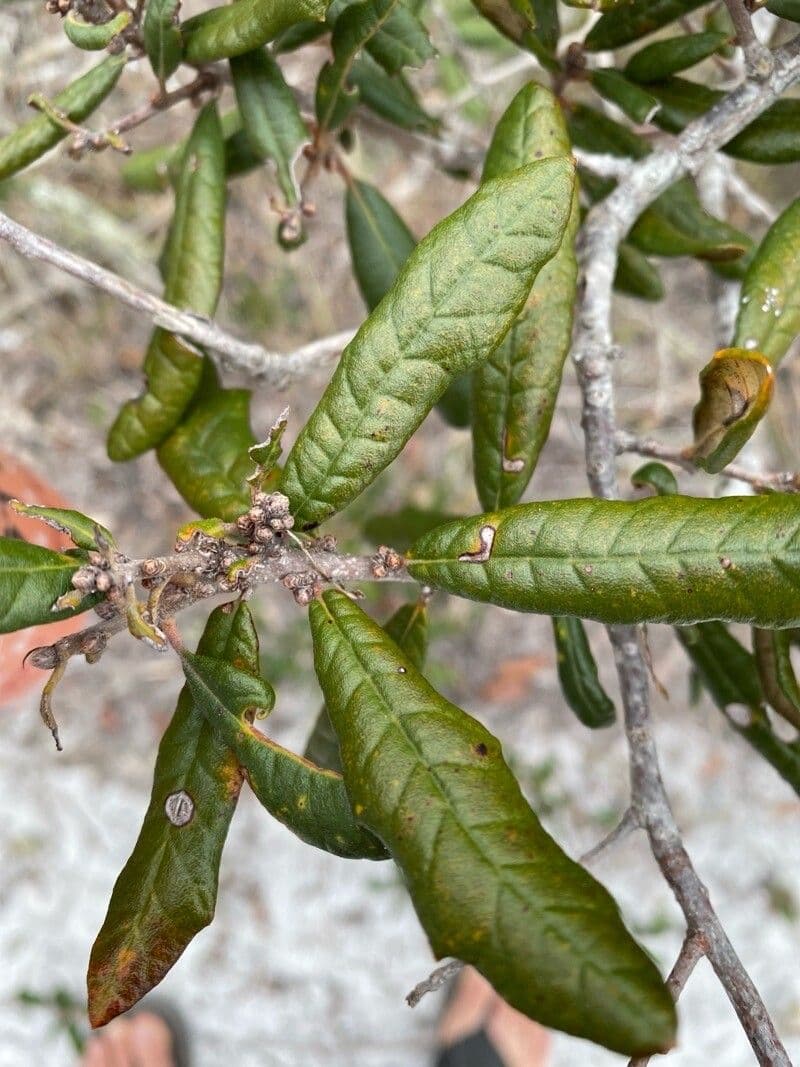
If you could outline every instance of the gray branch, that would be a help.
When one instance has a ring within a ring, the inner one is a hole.
[[[671,148],[661,148],[635,164],[609,197],[591,209],[584,226],[579,249],[581,268],[573,355],[582,392],[587,475],[594,495],[606,499],[617,499],[616,458],[617,447],[612,368],[617,353],[611,330],[612,290],[619,244],[643,210],[672,183],[688,172],[693,174],[718,150],[766,109],[800,74],[800,37],[774,54],[771,74],[763,81],[748,81],[687,127]],[[631,626],[608,627],[613,647],[623,701],[630,762],[631,811],[647,832],[651,850],[684,914],[689,934],[702,935],[704,950],[736,1012],[757,1059],[763,1067],[792,1067],[760,996],[732,946],[685,849],[664,788],[651,722],[648,670],[641,650],[639,628]]]
[[[0,238],[23,256],[47,263],[110,295],[130,307],[145,314],[156,325],[180,335],[209,350],[222,368],[232,369],[277,388],[284,387],[289,381],[328,366],[352,338],[354,330],[343,331],[307,344],[290,353],[271,352],[258,344],[240,340],[209,319],[187,310],[182,310],[94,262],[61,247],[52,241],[34,232],[0,212]]]

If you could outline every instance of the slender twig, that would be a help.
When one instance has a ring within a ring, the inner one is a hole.
[[[769,50],[756,36],[753,28],[750,14],[745,5],[744,0],[724,0],[732,21],[736,30],[737,42],[742,48],[744,55],[746,68],[749,76],[757,80],[763,80],[769,77],[773,69],[773,59],[772,54]]]
[[[346,330],[310,343],[286,354],[268,351],[259,344],[239,340],[210,319],[171,305],[154,294],[133,284],[115,273],[42,237],[0,212],[0,238],[22,255],[48,263],[114,297],[131,308],[142,312],[156,325],[172,331],[210,350],[222,367],[234,369],[255,380],[259,380],[278,388],[285,387],[288,382],[328,365],[353,337],[355,330]]]
[[[406,1002],[412,1008],[416,1006],[426,994],[438,990],[462,970],[465,965],[459,960],[451,960],[433,970],[428,977],[416,985],[406,996]]]
[[[702,934],[697,932],[688,932],[685,938],[678,956],[667,980],[666,984],[676,1003],[696,965],[705,954],[705,941]],[[652,1061],[650,1056],[630,1059],[628,1067],[646,1067]]]
[[[677,466],[690,473],[699,473],[691,458],[691,448],[680,449],[667,446],[651,438],[640,438],[626,431],[616,431],[614,437],[617,453],[632,453],[656,459]],[[800,493],[800,472],[786,472],[759,473],[751,471],[739,464],[729,464],[720,472],[720,476],[747,483],[758,493],[775,492]]]
[[[635,830],[641,828],[641,824],[634,810],[629,807],[615,827],[590,849],[580,856],[579,861],[583,866],[588,866],[606,850],[610,847],[629,836]]]
[[[661,148],[635,164],[613,192],[591,210],[584,225],[579,252],[581,268],[573,353],[582,393],[587,475],[594,495],[607,499],[619,498],[616,474],[617,448],[612,371],[615,349],[611,328],[612,290],[619,244],[643,209],[684,173],[695,173],[709,157],[757,117],[800,75],[800,38],[775,53],[772,73],[761,85],[749,80],[685,129],[672,148]],[[651,850],[683,913],[689,930],[703,933],[707,956],[735,1010],[761,1067],[790,1067],[790,1062],[759,994],[731,944],[686,851],[663,784],[651,721],[648,674],[637,627],[617,625],[608,628],[614,651],[623,703],[630,764],[631,807],[647,832]]]

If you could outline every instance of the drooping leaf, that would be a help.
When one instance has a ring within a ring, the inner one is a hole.
[[[16,538],[0,537],[0,634],[71,617],[91,607],[96,600],[87,597],[75,610],[52,611],[53,603],[72,589],[71,578],[83,561],[80,557],[51,550]]]
[[[302,119],[294,94],[287,84],[277,63],[263,48],[231,59],[230,64],[236,96],[245,134],[249,141],[254,155],[261,159],[271,159],[276,167],[279,185],[288,205],[297,205],[299,197],[294,167],[302,148],[309,140],[308,130]]]
[[[181,62],[183,45],[179,22],[179,15],[181,0],[147,0],[142,26],[142,36],[145,49],[154,73],[162,86],[177,69]]]
[[[360,103],[384,119],[404,129],[434,132],[439,125],[439,121],[424,110],[415,93],[402,74],[390,75],[365,51],[357,56],[351,68],[349,78],[350,84],[358,91]]]
[[[763,353],[774,367],[778,364],[800,331],[800,198],[791,203],[773,224],[762,241],[747,272],[743,283],[733,344],[748,349],[754,348]]]
[[[649,123],[660,106],[659,101],[640,85],[627,78],[625,74],[612,68],[602,68],[592,72],[591,77],[592,86],[601,96],[615,104],[630,118],[637,123]]]
[[[299,527],[313,527],[352,501],[397,455],[453,378],[475,367],[496,348],[520,311],[538,271],[559,248],[570,210],[573,190],[573,166],[565,159],[547,159],[483,185],[469,201],[435,227],[410,256],[391,289],[346,348],[329,385],[287,459],[282,483]]]
[[[583,724],[592,729],[607,727],[615,722],[616,714],[614,703],[607,695],[600,682],[596,663],[581,620],[571,616],[561,616],[552,618],[554,638],[557,656],[558,675],[566,702]]]
[[[242,389],[221,389],[212,377],[204,387],[186,418],[160,446],[157,453],[160,464],[185,501],[200,515],[208,518],[219,517],[232,522],[250,506],[250,495],[246,481],[253,471],[253,463],[248,450],[257,443],[250,425],[250,392]]]
[[[122,31],[126,29],[132,20],[132,13],[128,10],[121,11],[106,22],[98,23],[87,22],[73,10],[67,13],[63,23],[65,34],[72,44],[81,49],[91,51],[98,51],[106,49]]]
[[[194,700],[187,684],[180,694],[174,716],[160,743],[150,802],[137,842],[114,887],[106,918],[93,948],[88,977],[90,1018],[93,1026],[100,1026],[129,1008],[164,977],[196,934],[213,920],[221,854],[243,780],[237,761],[226,744],[217,739]],[[197,650],[202,656],[256,674],[259,666],[258,639],[246,605],[218,607],[210,616]]]
[[[707,0],[633,0],[603,15],[590,30],[584,41],[584,47],[590,51],[609,51],[635,41],[689,14],[704,4]]]
[[[570,138],[576,146],[590,152],[601,154],[608,154],[636,160],[648,155],[650,149],[645,139],[603,113],[586,105],[578,104],[571,110],[567,121]]]
[[[46,524],[68,535],[76,546],[88,550],[96,550],[98,546],[98,535],[109,545],[115,545],[114,537],[107,529],[87,516],[74,510],[68,509],[25,504],[17,500],[10,500],[10,507],[18,514],[31,518],[39,519]]]
[[[180,656],[193,703],[201,709],[207,721],[223,716],[223,712],[241,720],[266,717],[271,711],[275,702],[275,693],[270,683],[247,666],[242,667],[234,663],[200,653],[194,654],[184,651]]]
[[[673,472],[662,463],[655,461],[650,461],[638,468],[631,477],[631,481],[634,487],[639,488],[650,487],[659,495],[666,496],[678,494],[678,484]]]
[[[472,403],[473,459],[476,485],[482,507],[494,508],[517,503],[528,484],[547,438],[559,390],[564,363],[570,348],[577,278],[575,240],[579,223],[578,191],[575,187],[568,221],[559,250],[537,275],[523,311],[501,343],[474,372]],[[542,156],[570,157],[571,147],[559,105],[550,91],[532,82],[515,96],[496,128],[486,159],[484,181],[506,175]]]
[[[709,31],[683,35],[655,42],[643,48],[629,59],[624,69],[628,78],[636,82],[646,83],[663,79],[693,66],[719,51],[720,47],[730,40],[730,36],[724,32]]]
[[[221,6],[213,8],[189,19],[182,26],[185,60],[195,66],[244,54],[260,47],[294,24],[309,20],[315,21],[324,19],[329,0],[240,0],[236,6]]]
[[[52,105],[74,123],[80,123],[90,115],[114,88],[126,63],[125,53],[119,55],[109,56],[71,84],[52,99]],[[0,181],[19,171],[43,155],[65,137],[68,131],[45,114],[40,114],[0,139]]]
[[[703,209],[691,179],[684,179],[673,184],[641,215],[628,235],[628,240],[643,253],[662,256],[689,255],[712,261],[727,261],[742,256],[753,245],[748,236],[725,222],[716,218]]]
[[[660,301],[664,295],[664,287],[659,272],[645,256],[626,240],[619,245],[617,267],[614,280],[615,290],[649,301]]]
[[[719,350],[700,373],[701,397],[693,412],[693,425],[695,445],[692,457],[696,464],[710,473],[717,473],[732,461],[752,434],[768,408],[773,392],[774,378],[770,364],[762,353],[739,348]]]
[[[607,623],[665,622],[683,624],[714,619],[745,622],[768,628],[791,627],[800,619],[800,500],[787,494],[711,499],[677,496],[626,502],[583,499],[530,503],[444,525],[421,537],[408,554],[408,569],[416,580],[461,596],[517,610],[556,615],[570,614]]]
[[[377,306],[391,287],[399,272],[416,245],[414,236],[394,209],[375,187],[365,182],[353,180],[348,183],[345,205],[346,215],[346,227],[354,274],[365,302],[370,311]]]
[[[536,19],[532,4],[526,0],[471,0],[474,6],[497,30],[514,43],[524,45],[530,44],[531,36],[536,24]]]
[[[428,631],[427,609],[423,600],[416,603],[402,605],[384,625],[384,630],[418,670],[422,669],[427,651]],[[331,723],[327,708],[323,704],[308,740],[304,754],[309,759],[320,766],[341,772],[341,760],[338,739]]]
[[[735,158],[767,165],[790,163],[800,160],[800,99],[781,99],[772,105],[735,137],[722,147],[722,151]],[[656,124],[669,132],[678,133],[690,122],[702,115],[726,95],[709,87],[676,76],[662,81],[650,83],[647,88],[660,100],[661,107],[654,117]]]
[[[213,315],[221,288],[224,256],[225,172],[223,135],[215,104],[208,104],[198,116],[184,155],[175,198],[175,211],[166,247],[165,298],[169,303],[207,315]],[[110,458],[116,461],[129,460],[160,444],[175,427],[187,409],[201,381],[203,366],[202,353],[185,341],[160,329],[155,329],[144,363],[147,386],[141,396],[124,404],[109,432],[107,447]]]
[[[778,714],[800,730],[800,689],[791,660],[791,639],[788,631],[753,628],[753,649],[759,676],[764,694],[770,705]]]
[[[393,641],[347,597],[335,591],[312,603],[310,613],[316,670],[340,741],[345,782],[356,818],[383,840],[403,872],[416,910],[437,957],[454,956],[476,967],[510,1004],[546,1025],[588,1038],[624,1053],[637,1054],[670,1047],[674,1041],[675,1007],[651,961],[627,933],[611,896],[585,871],[567,857],[542,828],[503,759],[500,744],[481,724],[435,692]]]
[[[776,734],[762,705],[763,698],[754,657],[729,632],[721,622],[709,622],[694,626],[677,628],[677,635],[687,652],[702,683],[733,729],[749,743],[784,779],[800,797],[800,746],[797,741],[786,742]],[[744,723],[739,722],[729,711],[733,705],[749,710],[749,720]]]

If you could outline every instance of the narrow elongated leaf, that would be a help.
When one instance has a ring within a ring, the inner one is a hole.
[[[781,18],[791,21],[800,22],[800,0],[771,0],[765,5],[768,11]]]
[[[501,343],[473,375],[472,416],[475,482],[482,507],[495,508],[517,503],[529,482],[549,432],[562,377],[563,366],[570,347],[577,277],[575,239],[580,219],[577,186],[560,249],[538,274],[523,311]],[[490,180],[512,172],[542,156],[569,157],[571,148],[560,107],[550,91],[532,82],[515,96],[496,128],[485,162],[483,180]]]
[[[439,125],[438,120],[426,112],[420,103],[414,91],[402,75],[390,75],[366,52],[357,56],[351,68],[349,78],[350,84],[358,91],[360,102],[382,118],[404,129],[434,131]]]
[[[649,123],[660,105],[658,100],[637,83],[628,79],[623,73],[612,68],[603,68],[593,72],[591,76],[592,85],[599,94],[619,107],[629,118],[638,123]]]
[[[158,449],[158,461],[185,501],[200,515],[208,518],[219,517],[232,522],[250,506],[250,495],[246,481],[253,471],[253,463],[248,450],[257,443],[250,425],[250,392],[242,389],[221,389],[212,378],[203,389],[186,418]]]
[[[744,279],[733,345],[749,349],[756,349],[764,354],[774,367],[778,364],[800,331],[800,199],[797,199],[781,214],[768,231],[757,251]]]
[[[503,35],[517,44],[524,45],[529,45],[536,21],[532,5],[524,0],[472,0],[473,6]]]
[[[759,676],[763,691],[771,707],[780,715],[800,730],[800,691],[791,660],[791,639],[788,631],[753,628],[753,649]]]
[[[198,65],[243,54],[260,47],[294,24],[309,20],[323,20],[329,0],[240,0],[236,6],[219,6],[195,16],[183,23],[182,32],[185,44],[184,57],[187,62]]]
[[[326,770],[280,746],[250,725],[251,716],[243,714],[259,699],[259,685],[264,683],[245,670],[204,657],[184,653],[183,664],[193,703],[201,712],[218,741],[229,747],[256,796],[271,814],[304,841],[321,849],[346,858],[386,859],[388,855],[381,842],[354,822],[341,774]],[[272,691],[269,687],[266,694],[268,700]]]
[[[406,0],[400,0],[376,32],[370,35],[365,44],[366,53],[389,75],[397,74],[405,66],[418,67],[435,54],[426,29],[420,19],[419,5]],[[336,27],[345,13],[352,12],[354,8],[361,8],[360,20],[367,13],[367,5],[364,0],[332,0],[327,13],[327,22],[332,28]]]
[[[383,628],[418,670],[422,669],[427,650],[428,629],[427,610],[424,602],[420,601],[414,604],[403,604],[386,623]],[[331,723],[327,708],[323,705],[306,746],[305,756],[316,764],[332,770],[341,771],[341,759],[338,739]]]
[[[0,181],[12,175],[43,155],[67,135],[67,129],[52,120],[46,114],[40,114],[0,139]],[[52,100],[52,105],[75,123],[80,123],[88,117],[114,88],[126,63],[126,58],[124,54],[108,57],[70,85]]]
[[[309,139],[308,129],[303,121],[293,92],[286,83],[279,66],[265,50],[260,49],[230,60],[235,91],[245,133],[255,156],[262,159],[269,158],[275,163],[279,185],[288,204],[297,204],[299,197],[294,168],[302,147]]]
[[[666,622],[684,624],[713,619],[745,622],[768,628],[794,627],[800,617],[800,500],[773,493],[762,497],[732,497],[709,499],[675,496],[628,502],[579,499],[526,504],[447,524],[420,538],[409,552],[408,569],[415,579],[455,594],[517,610],[559,615],[570,614],[609,623]]]
[[[800,159],[800,99],[781,99],[776,102],[722,148],[725,153],[735,158],[768,165],[796,162]],[[661,107],[654,117],[656,124],[669,132],[678,133],[690,122],[703,114],[722,99],[725,93],[679,77],[673,77],[662,81],[650,83],[647,88],[660,100]]]
[[[583,724],[592,729],[607,727],[615,722],[616,714],[614,703],[607,695],[600,682],[596,663],[581,620],[570,615],[552,618],[559,679],[566,702]]]
[[[653,43],[642,49],[629,59],[624,69],[628,78],[641,83],[660,80],[693,66],[719,51],[720,47],[730,40],[729,35],[723,32],[708,31],[699,33],[687,34]]]
[[[0,537],[0,634],[67,618],[86,610],[96,602],[93,598],[86,598],[76,610],[53,611],[52,607],[57,599],[72,589],[71,578],[82,562],[82,557],[53,551],[16,538]]]
[[[108,47],[114,40],[132,22],[132,13],[126,9],[104,23],[97,23],[87,22],[80,18],[75,11],[69,11],[63,22],[65,34],[72,44],[79,48],[90,51],[100,51]]]
[[[315,665],[341,745],[345,783],[356,818],[383,840],[403,872],[418,915],[437,957],[454,956],[478,968],[509,1003],[547,1026],[584,1036],[623,1053],[638,1054],[670,1047],[674,1040],[675,1008],[653,964],[626,931],[612,898],[589,874],[567,857],[541,826],[502,757],[500,744],[481,724],[435,692],[391,639],[345,595],[330,591],[310,606]]]
[[[628,235],[628,241],[645,254],[665,256],[689,255],[715,262],[736,259],[746,253],[753,246],[750,237],[704,210],[691,179],[682,179],[671,186],[641,215]]]
[[[633,0],[605,14],[599,19],[587,34],[584,45],[589,51],[603,51],[612,50],[637,40],[689,14],[704,4],[707,0]]]
[[[92,951],[88,977],[90,1019],[94,1027],[102,1025],[129,1008],[166,975],[194,936],[213,919],[221,854],[243,781],[236,758],[212,731],[186,685],[180,695],[174,716],[160,743],[150,802],[135,848],[115,884],[107,914]],[[241,604],[232,610],[230,604],[213,611],[197,650],[211,661],[237,665],[240,670],[257,673],[259,664],[257,636],[247,607]]]
[[[469,201],[435,227],[410,256],[391,289],[346,348],[329,385],[287,459],[282,485],[291,502],[295,519],[301,527],[312,527],[351,502],[396,456],[453,379],[486,359],[500,342],[522,308],[538,271],[559,248],[569,214],[573,190],[573,167],[564,159],[547,159],[483,185]]]
[[[183,46],[181,32],[179,28],[179,13],[181,0],[147,0],[142,27],[142,35],[146,53],[154,73],[162,85],[173,74],[181,63]]]
[[[17,500],[10,500],[10,506],[17,514],[41,520],[48,525],[68,535],[76,546],[88,550],[98,549],[97,534],[110,545],[114,545],[115,541],[111,533],[104,527],[85,515],[70,509],[54,508],[25,504]]]
[[[628,242],[623,242],[619,245],[617,267],[614,280],[615,290],[649,301],[660,301],[664,295],[664,287],[659,272],[645,256]]]
[[[609,154],[625,158],[640,159],[647,155],[650,149],[645,139],[601,112],[586,105],[578,104],[571,111],[568,118],[568,128],[571,140],[576,146],[597,154]]]
[[[208,104],[198,116],[184,155],[175,198],[175,210],[165,255],[165,299],[170,303],[208,315],[213,314],[221,289],[224,254],[225,170],[223,135],[215,104]],[[129,460],[160,444],[175,427],[188,407],[201,381],[203,366],[202,353],[186,342],[160,329],[155,330],[143,365],[148,384],[142,395],[123,406],[109,432],[107,448],[110,458],[117,461]]]
[[[346,197],[346,226],[354,273],[365,302],[370,311],[375,308],[392,286],[399,272],[416,245],[414,236],[394,209],[375,187],[365,182],[353,180],[348,185]]]
[[[733,729],[749,743],[784,779],[800,797],[800,746],[797,741],[787,742],[774,733],[767,714],[762,705],[763,698],[754,657],[729,632],[721,622],[709,622],[695,626],[678,628],[677,634],[688,654],[702,683]],[[731,705],[749,709],[750,720],[742,724],[730,714]]]
[[[693,424],[695,445],[692,457],[697,465],[711,473],[716,473],[733,460],[754,431],[769,406],[773,391],[774,379],[769,361],[759,352],[742,349],[732,348],[718,351],[700,373],[701,397],[693,412]]]

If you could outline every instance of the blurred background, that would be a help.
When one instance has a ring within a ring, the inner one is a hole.
[[[245,790],[224,853],[217,915],[162,984],[163,993],[180,1005],[195,1035],[198,1067],[230,1062],[247,1067],[411,1067],[431,1063],[433,1030],[443,994],[430,995],[412,1012],[403,997],[435,963],[393,865],[346,862],[310,849],[269,818]],[[65,751],[58,756],[37,714],[38,695],[13,668],[27,648],[53,639],[39,632],[3,645],[0,698],[0,1066],[62,1067],[77,1062],[73,1044],[84,1034],[84,977],[91,944],[102,921],[114,880],[133,845],[148,798],[155,752],[182,680],[175,661],[118,638],[95,668],[73,661],[56,700]],[[121,402],[138,392],[149,323],[71,278],[0,248],[0,476],[9,478],[20,461],[69,503],[113,529],[122,547],[136,557],[169,550],[176,527],[191,516],[151,456],[112,467],[105,455],[105,434]],[[653,697],[665,778],[686,842],[736,948],[760,989],[791,1054],[800,1056],[800,843],[797,796],[731,730],[710,703],[690,704],[687,660],[667,629],[652,628],[654,668],[670,697]],[[619,727],[592,733],[577,723],[559,695],[549,621],[439,596],[432,601],[428,677],[443,693],[481,718],[497,734],[544,824],[571,855],[579,855],[611,828],[627,806],[626,747]],[[282,351],[360,322],[365,312],[351,275],[343,224],[343,182],[323,172],[312,190],[317,210],[306,245],[288,255],[276,245],[269,171],[260,170],[230,184],[226,279],[219,319],[238,334]],[[62,148],[0,189],[0,206],[14,218],[158,292],[156,261],[171,209],[170,194],[133,194],[120,179],[121,158],[108,152],[73,162]],[[715,333],[707,270],[692,260],[664,263],[667,300],[655,305],[618,298],[615,329],[626,355],[617,368],[619,425],[679,445],[688,443],[697,372],[713,353]],[[414,76],[428,110],[447,116],[447,136],[473,150],[487,143],[492,123],[534,68],[496,34],[488,49],[469,35],[487,30],[464,0],[436,1],[427,20],[442,59]],[[434,412],[394,466],[333,525],[343,547],[363,551],[392,536],[368,518],[410,506],[462,514],[476,511],[468,432],[451,429]],[[356,176],[375,182],[419,237],[468,195],[474,183],[441,175],[430,146],[359,119],[347,164]],[[0,135],[28,116],[25,100],[34,89],[51,95],[91,64],[66,41],[57,19],[30,0],[0,5]],[[260,589],[252,604],[261,632],[264,671],[279,691],[269,733],[301,751],[320,705],[304,615],[284,589]],[[680,948],[684,923],[639,835],[604,853],[592,869],[620,900],[628,924],[667,972]],[[723,993],[703,960],[680,1000],[681,1045],[668,1061],[676,1067],[745,1067],[752,1057]],[[551,436],[527,495],[531,499],[586,494],[578,395],[569,365]],[[796,370],[790,360],[779,371],[777,399],[747,458],[767,466],[796,466]],[[256,388],[252,424],[259,439],[288,403],[291,439],[324,386],[325,374],[282,393]],[[145,63],[130,68],[93,123],[98,128],[147,98],[154,84]],[[183,104],[130,137],[135,149],[177,140],[188,132],[192,108]],[[623,1059],[567,1037],[556,1038],[553,1067],[616,1067]],[[796,192],[798,170],[752,172],[759,194],[780,207]],[[327,49],[313,45],[286,59],[289,82],[308,89]],[[617,697],[613,666],[602,629],[589,630],[608,691]],[[384,618],[405,594],[385,586],[370,594],[370,610]],[[734,206],[731,220],[758,237],[765,225]],[[711,493],[711,479],[680,475],[685,492]],[[199,635],[203,611],[180,619],[187,640]],[[11,492],[40,491],[27,475]],[[624,456],[624,473],[639,464]]]

